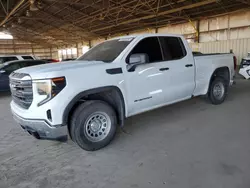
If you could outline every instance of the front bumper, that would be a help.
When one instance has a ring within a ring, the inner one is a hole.
[[[66,141],[67,139],[67,126],[65,126],[59,125],[54,127],[50,126],[45,120],[43,120],[25,119],[19,116],[12,111],[13,117],[16,122],[21,125],[22,128],[30,134],[37,138],[38,139],[44,139],[51,140]]]

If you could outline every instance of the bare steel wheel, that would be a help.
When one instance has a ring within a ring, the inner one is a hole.
[[[225,93],[225,88],[223,83],[221,82],[219,82],[215,84],[213,88],[213,94],[215,98],[219,100],[222,99]]]
[[[223,103],[226,98],[227,94],[228,86],[229,81],[224,79],[220,77],[215,77],[212,81],[209,88],[208,94],[208,98],[212,104],[218,105],[219,104]]]
[[[103,101],[94,100],[92,101],[87,101],[79,105],[74,112],[71,119],[70,128],[70,133],[72,140],[76,143],[82,148],[89,151],[97,150],[102,148],[109,144],[113,139],[115,135],[117,123],[116,113],[110,105]]]
[[[109,132],[111,128],[111,121],[109,116],[104,112],[95,112],[94,114],[90,115],[91,116],[87,119],[85,129],[86,135],[90,141],[95,142],[101,141],[101,140],[105,139]]]

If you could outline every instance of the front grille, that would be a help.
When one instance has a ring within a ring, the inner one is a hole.
[[[29,75],[28,74],[18,73],[12,73],[10,76],[10,87],[13,101],[22,108],[27,109],[31,106],[33,99],[32,81]]]

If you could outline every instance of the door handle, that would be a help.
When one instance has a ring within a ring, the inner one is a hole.
[[[166,71],[170,69],[167,67],[163,68],[158,69],[161,71]]]
[[[186,65],[184,66],[186,67],[193,67],[193,64],[188,64]]]

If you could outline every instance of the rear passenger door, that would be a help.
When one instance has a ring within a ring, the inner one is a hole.
[[[163,53],[165,65],[168,69],[168,73],[164,74],[166,82],[168,83],[167,88],[168,92],[166,92],[166,102],[171,101],[171,103],[191,98],[195,87],[195,70],[194,61],[192,55],[188,54],[183,43],[181,38],[177,37],[159,37]]]

